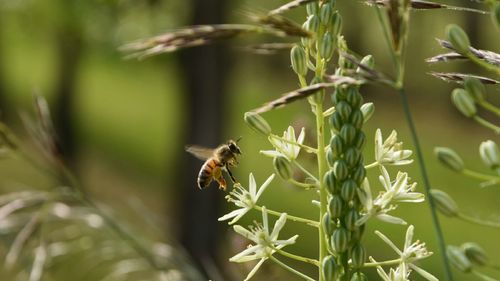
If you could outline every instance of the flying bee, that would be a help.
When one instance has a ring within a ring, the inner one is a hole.
[[[186,146],[186,151],[198,158],[205,161],[200,170],[198,175],[197,182],[199,188],[204,190],[214,179],[219,185],[219,189],[226,190],[227,186],[226,182],[221,172],[226,170],[234,184],[236,181],[229,168],[237,166],[238,162],[236,156],[241,155],[241,151],[237,144],[238,140],[236,141],[230,140],[214,149],[197,146]]]

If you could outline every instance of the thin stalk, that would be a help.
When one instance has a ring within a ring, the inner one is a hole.
[[[376,161],[367,165],[365,165],[365,169],[369,169],[377,167],[380,165],[378,161]]]
[[[270,255],[270,259],[277,264],[286,270],[309,281],[315,281],[314,279],[294,269],[283,263],[274,257]]]
[[[500,127],[488,121],[483,118],[476,115],[472,117],[472,118],[481,125],[485,127],[494,131],[494,133],[499,134],[500,134]]]
[[[471,53],[466,56],[471,60],[471,61],[483,68],[489,71],[493,72],[498,75],[500,75],[500,67],[490,64],[487,62],[477,57]]]
[[[423,156],[422,150],[420,145],[418,136],[413,119],[411,113],[407,97],[404,89],[402,87],[399,91],[405,115],[411,134],[415,148],[419,165],[419,166],[424,183],[425,191],[427,199],[428,200],[431,213],[432,221],[436,234],[444,268],[445,270],[446,280],[451,281],[453,280],[453,278],[447,255],[446,254],[446,245],[436,209],[436,205],[433,198],[430,193],[431,186],[426,167]]]
[[[280,254],[291,259],[311,264],[317,266],[319,266],[319,261],[318,261],[314,259],[308,258],[293,254],[277,248],[275,247],[273,247],[274,250]]]
[[[294,216],[287,214],[286,216],[287,220],[304,223],[311,226],[316,227],[320,226],[319,225],[319,222],[307,219],[300,217]],[[267,213],[278,217],[282,215],[280,212],[272,210],[266,208]],[[262,207],[257,205],[256,204],[253,208],[259,211],[262,211]]]
[[[500,116],[500,108],[499,108],[485,100],[478,102],[479,105],[485,109],[497,115],[498,116]]]
[[[291,141],[282,137],[272,134],[271,133],[270,137],[275,138],[281,141],[289,144],[296,145],[306,150],[306,152],[311,153],[317,153],[317,151],[315,148],[299,143],[295,141]]]
[[[382,27],[384,38],[388,47],[390,51],[391,58],[395,68],[396,70],[398,67],[398,63],[395,55],[393,51],[392,44],[388,30],[386,21],[384,21],[384,19],[380,10],[380,8],[378,5],[374,5],[375,11],[376,11],[377,19]]]
[[[476,218],[473,217],[462,213],[458,213],[457,217],[467,222],[475,224],[482,226],[485,226],[495,228],[500,228],[500,222],[487,221]]]
[[[287,181],[290,183],[300,188],[306,189],[306,190],[310,189],[315,188],[319,185],[315,184],[313,184],[303,183],[296,180],[292,178],[288,179]]]
[[[480,272],[476,270],[472,269],[471,272],[474,275],[482,280],[489,281],[498,281],[498,279],[493,278]]]
[[[482,180],[492,181],[496,182],[500,182],[500,177],[497,176],[484,174],[479,172],[475,171],[466,168],[461,171],[461,173],[464,175],[474,178]]]
[[[302,171],[306,174],[317,183],[319,183],[319,180],[310,172],[306,169],[297,161],[293,161],[294,164]]]
[[[365,267],[369,267],[386,266],[395,265],[401,263],[402,260],[400,258],[398,259],[389,260],[385,261],[377,262],[372,262],[366,263],[362,266]]]

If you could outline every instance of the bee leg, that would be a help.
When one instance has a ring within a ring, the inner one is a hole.
[[[219,189],[224,190],[222,191],[226,191],[227,187],[226,181],[225,180],[223,176],[221,175],[220,177],[215,180],[219,183]]]
[[[233,184],[238,183],[234,177],[232,173],[228,167],[226,167],[226,169],[233,183]]]

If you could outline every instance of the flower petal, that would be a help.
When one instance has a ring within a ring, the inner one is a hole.
[[[261,186],[257,192],[254,199],[256,201],[253,203],[256,203],[258,199],[259,199],[261,195],[274,178],[275,176],[275,174],[270,175],[268,178]]]
[[[275,223],[275,225],[271,234],[270,233],[270,238],[272,241],[276,240],[281,230],[286,222],[287,216],[287,214],[286,213],[282,213],[279,218]]]
[[[234,262],[239,262],[237,263],[245,262],[259,258],[255,255],[251,255],[249,254],[254,253],[262,246],[258,245],[254,245],[245,249],[241,252],[230,258],[229,261]]]
[[[275,158],[275,157],[284,156],[282,153],[275,150],[261,150],[260,153],[266,156],[270,157]]]
[[[223,221],[228,220],[239,215],[245,210],[243,209],[236,209],[238,210],[234,210],[227,214],[219,218],[218,217],[218,221]]]
[[[255,235],[250,231],[239,225],[234,225],[236,226],[233,226],[234,231],[246,238],[255,242],[257,242],[255,238]]]
[[[407,223],[407,222],[400,218],[393,216],[385,214],[380,214],[376,216],[378,217],[377,218],[383,221],[394,224],[406,225]]]
[[[413,238],[414,232],[414,227],[415,226],[411,225],[407,228],[405,239],[404,250],[408,249],[411,246]]]
[[[262,258],[254,267],[249,273],[245,279],[243,280],[246,281],[253,277],[258,270],[267,258]]]
[[[378,236],[388,245],[400,256],[403,254],[391,240],[386,236],[382,233],[378,231],[375,231],[375,234]]]
[[[252,172],[251,174],[250,172],[249,177],[249,190],[250,194],[255,194],[256,192],[256,185],[257,187],[255,179]]]
[[[434,276],[430,273],[419,267],[413,264],[409,264],[409,266],[419,274],[426,279],[430,281],[439,281],[439,279]]]

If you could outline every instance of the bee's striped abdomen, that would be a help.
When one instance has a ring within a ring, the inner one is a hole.
[[[211,158],[210,158],[203,164],[200,170],[197,181],[198,185],[199,188],[202,189],[208,186],[211,182],[213,178],[214,173],[216,169],[219,169],[218,163],[215,159]]]

